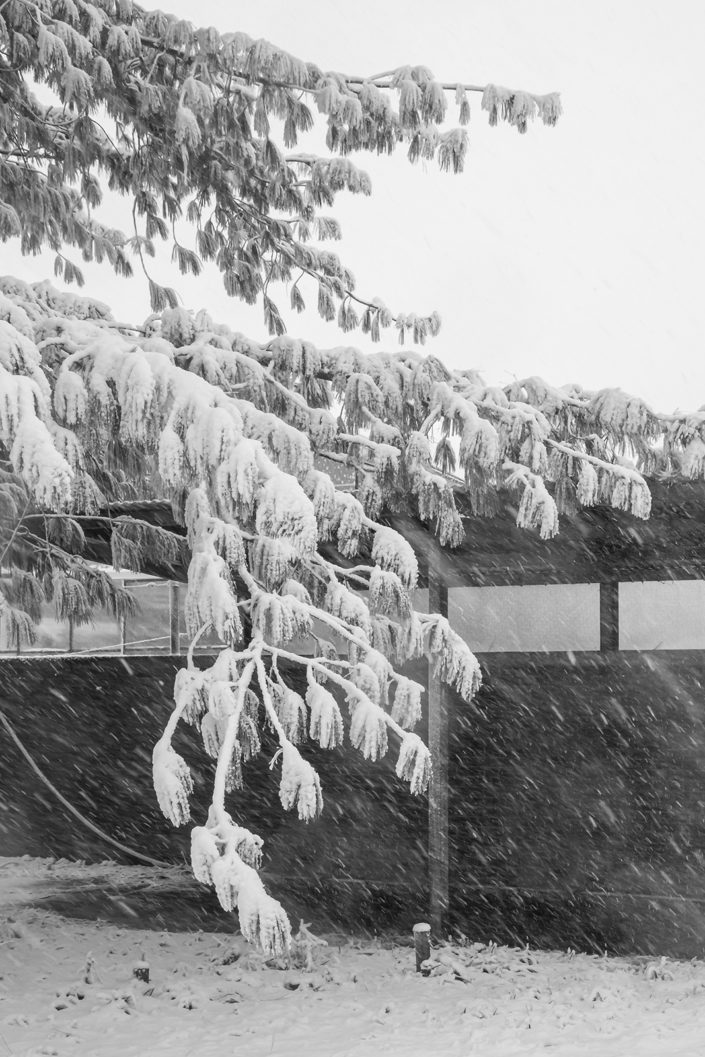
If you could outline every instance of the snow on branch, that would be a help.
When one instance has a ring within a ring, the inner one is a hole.
[[[24,252],[54,251],[55,275],[82,286],[82,271],[66,254],[75,249],[86,260],[107,261],[120,276],[132,274],[131,254],[146,275],[153,312],[170,311],[170,333],[186,344],[188,330],[176,291],[159,284],[148,267],[158,239],[172,244],[172,258],[183,274],[198,275],[207,261],[219,268],[227,293],[251,303],[260,301],[270,334],[281,336],[285,325],[270,288],[273,281],[291,282],[291,308],[301,311],[305,303],[297,280],[310,275],[318,290],[318,312],[347,330],[358,326],[378,341],[382,327],[396,324],[402,339],[408,330],[419,344],[439,331],[438,314],[393,313],[376,297],[360,297],[350,270],[330,250],[311,247],[310,240],[340,237],[338,222],[318,212],[343,192],[369,195],[370,178],[349,161],[351,152],[390,153],[403,145],[410,161],[435,160],[442,171],[461,172],[468,150],[469,93],[483,91],[483,108],[490,96],[500,103],[489,115],[494,123],[498,113],[523,131],[534,113],[553,125],[561,112],[558,97],[438,81],[423,65],[405,65],[375,79],[324,71],[263,40],[254,40],[240,32],[219,33],[159,11],[144,11],[137,4],[31,3],[15,0],[3,8],[3,32],[23,46],[14,50],[5,90],[8,114],[21,115],[11,128],[11,147],[0,154],[0,179],[4,188],[0,220],[0,238],[21,236]],[[131,201],[133,230],[127,235],[101,222],[103,173],[110,173],[110,189]],[[314,109],[326,131],[327,159],[296,152],[297,143],[315,124]],[[191,225],[190,246],[177,239],[174,221],[184,215]],[[48,86],[59,105],[44,105],[32,90],[35,82]],[[101,306],[83,299],[82,312],[101,319]],[[449,101],[461,127],[445,128]]]
[[[314,679],[310,667],[307,671],[309,683],[306,695],[306,703],[310,711],[310,737],[318,742],[322,748],[334,748],[343,744],[343,721],[339,706],[333,695]]]
[[[467,645],[451,627],[446,618],[436,615],[432,615],[423,619],[425,637],[430,658],[432,662],[435,676],[441,679],[456,690],[465,701],[469,702],[481,686],[481,672],[479,664]]]
[[[517,524],[548,539],[558,530],[558,508],[606,504],[639,517],[649,516],[648,472],[705,475],[705,413],[661,417],[625,395],[591,394],[575,386],[558,389],[533,376],[502,390],[485,386],[476,372],[450,372],[436,359],[409,350],[367,355],[347,346],[325,350],[282,336],[268,346],[252,342],[201,314],[168,308],[139,328],[114,324],[106,310],[55,290],[2,280],[0,288],[0,494],[7,503],[0,520],[0,549],[12,568],[21,547],[26,565],[0,588],[0,640],[10,650],[31,641],[43,601],[53,599],[61,617],[86,622],[97,605],[122,606],[122,602],[82,566],[83,526],[92,516],[110,537],[116,563],[131,568],[187,564],[186,623],[192,642],[186,665],[174,681],[174,709],[153,755],[155,787],[162,812],[177,825],[190,820],[192,781],[187,761],[172,748],[173,733],[181,721],[197,730],[215,766],[211,811],[193,831],[192,850],[195,875],[213,886],[223,906],[238,909],[244,933],[276,952],[288,943],[288,921],[257,877],[263,842],[228,813],[247,782],[248,763],[262,750],[262,726],[272,729],[278,741],[279,801],[307,821],[323,809],[322,785],[305,751],[308,738],[329,749],[348,741],[372,762],[394,748],[397,774],[415,794],[425,790],[432,769],[428,750],[412,731],[421,719],[424,688],[403,670],[408,661],[427,656],[434,674],[467,701],[479,690],[478,661],[443,616],[415,612],[412,593],[419,581],[419,559],[406,537],[382,521],[398,513],[430,524],[445,546],[462,542],[464,519],[499,505],[508,492],[519,491]],[[169,499],[185,537],[112,507],[127,491],[140,503]],[[206,631],[220,638],[222,650],[196,668],[195,646]],[[342,480],[325,472],[326,464],[346,473]]]
[[[616,509],[627,510],[636,517],[648,519],[651,509],[651,498],[645,478],[633,468],[619,461],[611,463],[548,438],[547,443],[553,448],[579,465],[577,495],[582,506],[591,506],[601,500],[607,502]]]
[[[311,765],[304,760],[298,750],[290,741],[286,741],[282,748],[282,771],[279,794],[281,803],[286,811],[296,805],[299,819],[309,822],[319,816],[323,806],[323,801],[319,777]]]
[[[22,647],[31,646],[36,640],[36,629],[35,624],[28,613],[24,610],[10,605],[3,591],[0,591],[0,651],[19,651]]]
[[[408,589],[413,589],[416,585],[418,577],[418,561],[410,544],[395,530],[385,527],[378,527],[375,533],[371,554],[372,561],[381,569],[395,573]]]
[[[418,736],[412,733],[408,733],[403,738],[398,761],[396,767],[396,772],[399,777],[409,782],[411,794],[423,792],[427,787],[430,781],[432,766],[430,752]]]
[[[520,133],[526,133],[529,123],[538,116],[544,125],[554,126],[563,111],[558,93],[540,96],[521,91],[511,90],[497,85],[489,84],[483,89],[481,108],[488,112],[490,125],[497,125],[500,120],[505,121],[517,128]]]
[[[159,805],[164,815],[177,827],[190,821],[189,795],[193,790],[193,783],[188,766],[183,758],[173,750],[169,742],[162,738],[155,746],[153,753],[153,781]]]
[[[508,472],[507,483],[509,487],[516,486],[522,488],[522,493],[516,520],[518,526],[522,528],[539,527],[541,539],[551,539],[558,531],[558,513],[554,499],[549,493],[541,476],[532,472],[525,466],[505,460],[502,468]]]
[[[68,462],[57,449],[49,427],[50,415],[42,389],[31,375],[24,374],[25,361],[19,360],[15,365],[17,370],[12,372],[0,363],[0,441],[8,451],[9,461],[14,471],[25,483],[38,506],[45,509],[62,511],[70,507],[75,474]]]

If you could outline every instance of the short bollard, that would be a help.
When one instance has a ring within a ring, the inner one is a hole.
[[[132,968],[132,974],[134,978],[145,983],[149,983],[150,979],[150,969],[149,964],[145,961],[143,956],[141,961],[135,963]]]
[[[422,964],[430,958],[430,938],[431,928],[430,924],[421,922],[414,925],[413,930],[416,960],[416,971],[423,973]],[[428,969],[424,972],[428,976]]]

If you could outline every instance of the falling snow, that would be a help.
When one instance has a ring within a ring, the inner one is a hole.
[[[554,1053],[563,1057],[695,1057],[702,1054],[702,1005],[705,988],[705,962],[640,957],[618,958],[566,950],[553,952],[496,946],[489,937],[465,938],[432,948],[428,977],[416,972],[411,935],[381,940],[355,940],[331,934],[321,938],[302,925],[287,959],[266,959],[234,932],[163,930],[145,916],[145,891],[173,899],[176,885],[194,885],[176,868],[158,872],[109,864],[89,866],[25,858],[0,860],[0,892],[4,908],[0,924],[0,1037],[7,1053],[24,1057],[46,1055],[84,1057],[220,1057],[225,1052],[242,1052],[251,1057],[417,1057],[422,1053],[489,1057]],[[101,921],[89,920],[80,904],[85,893],[97,890],[102,896]],[[48,907],[64,894],[64,917]]]

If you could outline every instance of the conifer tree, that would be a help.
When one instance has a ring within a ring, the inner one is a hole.
[[[480,683],[478,662],[444,617],[413,610],[418,562],[407,541],[385,523],[385,514],[402,509],[432,526],[445,546],[463,539],[462,513],[491,515],[501,490],[516,492],[519,525],[551,538],[561,511],[603,502],[646,518],[650,500],[643,474],[661,470],[701,477],[705,469],[704,414],[666,418],[621,392],[555,388],[536,377],[489,389],[474,372],[448,371],[438,358],[407,350],[366,354],[347,346],[326,350],[285,334],[271,285],[288,282],[293,308],[304,308],[298,278],[314,278],[320,315],[378,338],[386,325],[420,345],[438,330],[439,319],[392,312],[378,299],[358,296],[351,273],[334,253],[311,245],[340,235],[336,221],[320,213],[342,189],[369,194],[369,180],[348,159],[349,152],[406,150],[411,160],[436,158],[443,170],[459,171],[465,159],[469,95],[478,89],[492,125],[503,119],[524,133],[532,116],[554,125],[561,109],[557,96],[440,83],[423,67],[406,67],[370,81],[323,72],[262,41],[197,28],[162,13],[145,13],[129,0],[6,0],[0,7],[0,236],[18,238],[27,254],[50,248],[64,282],[82,282],[72,251],[129,275],[134,259],[146,268],[156,239],[170,239],[181,271],[198,274],[202,261],[215,261],[229,294],[262,305],[273,339],[263,344],[178,305],[174,293],[149,280],[153,313],[143,326],[117,323],[103,304],[41,283],[0,282],[0,649],[31,644],[42,603],[53,600],[59,617],[85,624],[99,605],[126,614],[132,597],[85,557],[84,519],[103,519],[116,569],[185,563],[188,568],[186,616],[192,647],[174,686],[174,710],[153,755],[155,791],[164,814],[177,826],[190,821],[191,772],[171,743],[181,720],[196,727],[216,765],[211,810],[191,832],[195,876],[213,885],[223,907],[238,909],[243,933],[272,953],[288,946],[287,916],[259,881],[262,841],[241,823],[233,790],[241,789],[264,722],[276,733],[280,804],[307,822],[320,813],[324,794],[303,745],[307,737],[330,749],[347,738],[370,761],[395,748],[398,775],[417,794],[427,787],[432,761],[416,732],[424,688],[403,674],[404,662],[427,654],[437,675],[468,701]],[[100,224],[100,200],[104,185],[131,198],[135,228],[129,237]],[[137,499],[142,514],[152,499],[169,500],[185,535],[158,528],[144,516],[113,515],[116,502]],[[297,136],[314,122],[313,107],[323,117],[331,156],[321,158],[295,153]],[[205,670],[193,662],[198,640],[214,631],[224,647]],[[325,468],[341,464],[355,471],[356,489],[336,488]],[[173,225],[184,214],[195,231],[195,250],[176,242]],[[449,93],[462,127],[444,129]],[[38,101],[37,82],[55,93],[55,106]],[[305,697],[292,686],[291,670],[305,675]]]

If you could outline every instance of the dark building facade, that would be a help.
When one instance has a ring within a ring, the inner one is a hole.
[[[563,519],[560,536],[549,542],[516,528],[510,506],[493,521],[467,518],[465,544],[454,552],[444,551],[418,522],[397,521],[423,563],[417,607],[441,610],[480,656],[484,685],[470,706],[431,681],[422,730],[434,750],[435,774],[429,799],[412,797],[394,774],[393,758],[371,765],[350,751],[306,750],[321,774],[326,805],[320,822],[304,825],[281,811],[267,751],[251,767],[245,789],[233,797],[233,814],[265,838],[265,869],[271,890],[318,927],[405,929],[431,911],[435,924],[484,941],[687,956],[701,955],[705,935],[705,492],[703,485],[657,484],[649,522],[601,509]],[[181,641],[176,590],[159,584],[162,632],[145,622],[100,656],[59,654],[0,658],[1,706],[42,769],[73,804],[117,839],[135,848],[174,861],[187,853],[188,833],[171,830],[156,808],[151,787],[151,748],[166,720]],[[66,815],[5,736],[0,736],[0,852],[97,858],[113,853]],[[212,765],[188,730],[178,746],[195,769],[195,821],[205,814]]]

